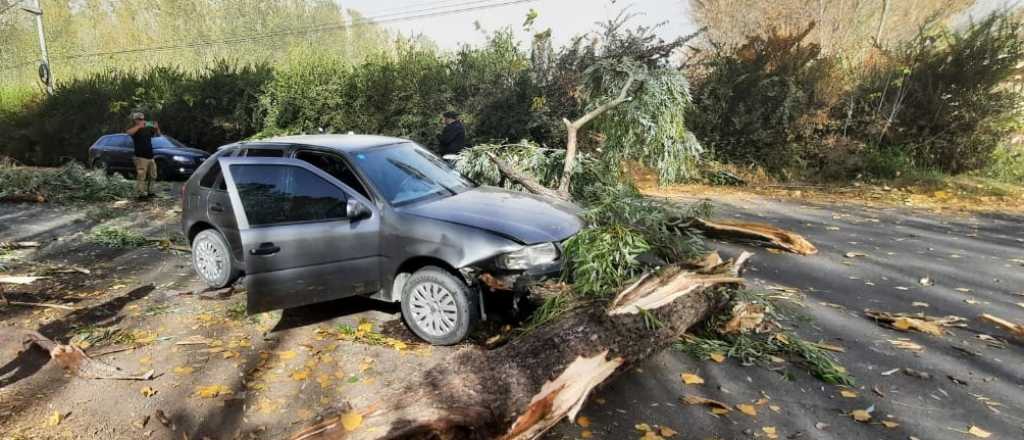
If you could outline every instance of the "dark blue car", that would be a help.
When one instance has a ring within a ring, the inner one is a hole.
[[[159,179],[164,180],[184,179],[188,177],[209,157],[208,153],[202,150],[188,147],[174,138],[165,135],[152,138],[152,142]],[[133,175],[135,171],[133,159],[134,155],[134,146],[130,136],[122,133],[101,136],[89,149],[88,160],[91,167],[98,169],[102,169],[109,173],[120,172]]]

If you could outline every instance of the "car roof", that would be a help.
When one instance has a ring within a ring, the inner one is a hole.
[[[303,135],[287,136],[247,141],[235,145],[242,147],[248,144],[280,143],[287,144],[296,144],[334,149],[345,151],[351,151],[393,144],[412,142],[406,139],[384,136],[348,134],[343,135],[335,134],[324,134],[320,135]]]

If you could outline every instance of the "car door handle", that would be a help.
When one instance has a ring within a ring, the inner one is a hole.
[[[215,212],[224,212],[223,206],[219,204],[215,204],[210,206],[210,211]]]
[[[251,255],[271,255],[276,253],[280,251],[280,247],[276,246],[272,243],[267,242],[265,243],[261,243],[258,248],[251,249],[250,252]]]

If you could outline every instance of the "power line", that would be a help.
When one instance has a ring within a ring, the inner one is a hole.
[[[495,8],[538,1],[536,0],[500,0],[496,3],[492,0],[475,0],[456,5],[422,9],[411,15],[387,14],[382,14],[383,18],[379,16],[361,18],[360,22],[349,24],[331,24],[309,28],[296,28],[255,35],[231,37],[225,39],[201,41],[173,45],[155,46],[62,56],[55,58],[64,60],[147,52],[158,52],[218,45],[229,45],[269,39],[281,36],[309,34],[357,28],[364,26],[401,22]]]

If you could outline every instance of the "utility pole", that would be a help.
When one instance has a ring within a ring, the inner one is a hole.
[[[43,13],[41,6],[40,0],[35,0],[35,7],[21,6],[21,9],[36,16],[35,17],[40,47],[41,51],[42,61],[39,67],[39,73],[40,79],[45,85],[47,93],[53,95],[53,78],[47,51],[42,17]]]

